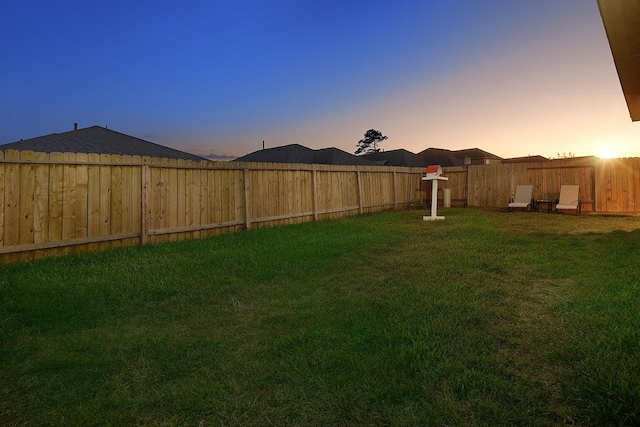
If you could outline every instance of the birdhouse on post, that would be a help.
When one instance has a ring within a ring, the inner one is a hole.
[[[427,221],[431,221],[446,218],[443,216],[437,216],[437,201],[438,181],[445,181],[449,178],[442,176],[442,169],[440,165],[429,165],[426,170],[426,175],[421,179],[424,181],[432,181],[431,216],[423,216],[423,220]]]

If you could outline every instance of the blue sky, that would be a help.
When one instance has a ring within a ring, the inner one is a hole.
[[[553,157],[559,154],[640,156],[640,123],[631,123],[595,0],[387,0],[353,1],[316,0],[106,1],[82,1],[4,0],[0,5],[0,42],[3,64],[0,68],[0,144],[72,129],[75,122],[81,127],[97,125],[186,151],[214,157],[239,156],[262,148],[297,143],[313,148],[336,147],[352,152],[367,129],[378,129],[390,138],[380,145],[384,149],[404,148],[417,152],[429,147],[460,149],[478,147],[507,158],[537,154]]]

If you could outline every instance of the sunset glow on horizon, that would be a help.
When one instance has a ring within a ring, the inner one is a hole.
[[[600,158],[607,159],[617,157],[616,151],[615,148],[611,147],[612,146],[608,146],[606,147],[602,147],[598,153],[597,156]]]
[[[3,67],[2,110],[0,117],[0,144],[71,130],[76,122],[81,128],[98,125],[153,142],[214,159],[228,160],[260,149],[296,143],[315,149],[333,146],[352,153],[365,131],[374,127],[389,138],[379,146],[386,151],[403,148],[416,153],[430,147],[453,149],[479,148],[505,158],[538,155],[553,158],[565,152],[577,156],[640,157],[640,123],[631,122],[596,0],[461,0],[349,2],[334,0],[290,1],[198,1],[184,5],[142,1],[134,3],[115,0],[107,5],[70,0],[61,5],[43,0],[9,3],[0,12],[0,35],[12,43],[3,48]]]

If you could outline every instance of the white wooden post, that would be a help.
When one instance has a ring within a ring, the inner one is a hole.
[[[440,165],[432,165],[427,168],[426,176],[421,179],[427,181],[432,181],[432,189],[431,212],[430,216],[423,216],[423,220],[428,221],[441,220],[446,218],[443,216],[437,216],[437,200],[438,180],[448,180],[448,178],[441,175],[442,171]]]

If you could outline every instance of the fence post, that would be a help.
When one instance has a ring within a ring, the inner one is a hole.
[[[251,210],[250,183],[250,172],[248,168],[244,168],[244,187],[245,209],[245,226],[246,230],[250,230],[251,226],[250,216]]]
[[[466,165],[464,186],[463,195],[464,200],[463,201],[463,207],[468,207],[469,205],[469,165]]]
[[[142,183],[141,193],[141,245],[147,244],[148,240],[148,230],[149,226],[148,213],[148,200],[149,178],[149,165],[141,165],[141,185]]]
[[[317,197],[317,170],[314,164],[312,172],[312,201],[313,219],[314,221],[318,221]]]
[[[393,204],[394,210],[397,209],[397,179],[396,172],[394,169],[393,174]]]
[[[357,170],[357,175],[358,195],[358,202],[359,214],[363,214],[363,202],[362,185],[361,174],[360,170]]]

